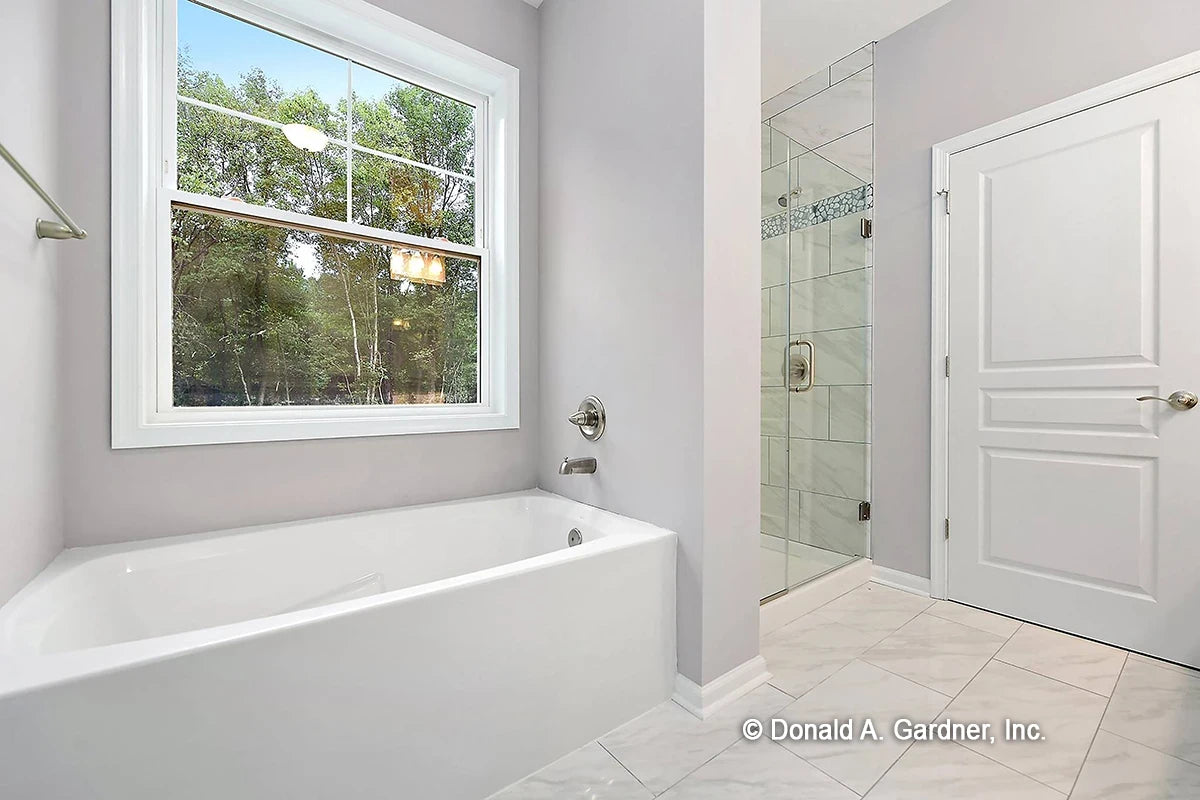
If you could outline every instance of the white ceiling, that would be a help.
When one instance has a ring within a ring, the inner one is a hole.
[[[543,0],[526,0],[524,1],[536,8],[538,8],[542,4]]]
[[[879,40],[943,5],[950,0],[762,0],[762,99],[767,99],[785,90],[825,66],[870,42]]]

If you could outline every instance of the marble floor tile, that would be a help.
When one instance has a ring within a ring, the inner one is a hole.
[[[1173,757],[1101,730],[1096,737],[1071,796],[1072,800],[1193,800],[1200,797],[1200,766]]]
[[[950,696],[954,696],[968,684],[1006,641],[1001,637],[933,616],[922,614],[865,653],[863,660]]]
[[[791,698],[772,686],[764,685],[719,711],[709,719],[701,720],[670,701],[600,738],[600,744],[646,787],[656,794],[661,793],[741,738],[741,723],[748,718],[766,718],[778,712]]]
[[[1105,730],[1171,755],[1200,764],[1200,676],[1155,665],[1145,660],[1130,658],[1126,663],[1113,694],[1102,725]]]
[[[924,612],[925,613],[1007,638],[1016,632],[1022,623],[1015,620],[955,602],[938,600]]]
[[[594,742],[560,759],[532,776],[493,796],[491,800],[626,800],[649,800],[654,796],[620,764],[597,743]]]
[[[883,634],[845,626],[817,612],[812,612],[763,638],[761,652],[772,675],[771,684],[797,698],[848,664],[881,638]]]
[[[901,718],[924,722],[933,721],[952,699],[861,661],[855,660],[782,711],[778,716],[794,723],[853,719],[854,736],[861,737],[865,720],[869,719],[881,741],[859,739],[842,742],[785,741],[781,744],[858,793],[864,794],[904,752],[910,744],[893,738],[892,725]]]
[[[924,743],[913,745],[866,796],[864,800],[1065,800],[1066,796],[1015,771],[953,743],[937,744]]]
[[[818,611],[823,615],[851,627],[884,635],[892,633],[906,624],[931,605],[933,601],[926,597],[874,583],[868,583],[822,606]]]
[[[857,795],[800,758],[769,742],[752,743],[743,741],[729,748],[687,777],[661,797],[665,800],[797,800],[857,800]]]
[[[999,661],[991,661],[951,704],[943,716],[955,721],[989,723],[996,741],[964,742],[964,746],[1064,793],[1069,792],[1078,774],[1104,713],[1106,698]],[[1041,727],[1042,739],[1037,741],[1004,741],[1005,719],[1025,724],[1036,723]]]
[[[1023,624],[996,655],[997,659],[1105,696],[1110,696],[1126,660],[1126,651],[1030,624]]]

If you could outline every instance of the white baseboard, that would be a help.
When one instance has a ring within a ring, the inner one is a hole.
[[[705,719],[721,708],[767,682],[771,678],[764,658],[758,655],[701,687],[681,674],[676,674],[675,689],[672,698],[675,702],[700,719]]]
[[[869,559],[861,558],[849,564],[791,590],[785,595],[770,601],[760,606],[760,637],[786,625],[822,605],[873,579],[872,563]]]
[[[873,568],[872,581],[887,586],[923,596],[930,596],[931,582],[929,578],[922,577],[876,565]]]

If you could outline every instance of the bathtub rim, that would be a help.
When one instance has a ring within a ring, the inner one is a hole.
[[[600,514],[604,521],[628,527],[573,546],[503,564],[361,598],[355,598],[314,607],[160,636],[51,653],[12,651],[2,639],[0,642],[0,699],[131,667],[159,662],[197,652],[407,601],[418,597],[439,595],[471,585],[491,582],[650,542],[676,539],[676,532],[537,488],[465,498],[249,526],[130,542],[70,548],[60,553],[49,565],[0,608],[0,636],[24,603],[76,568],[94,559],[132,551],[156,549],[202,541],[240,536],[325,521],[355,519],[419,509],[451,507],[507,499],[539,497],[569,507],[582,507]]]

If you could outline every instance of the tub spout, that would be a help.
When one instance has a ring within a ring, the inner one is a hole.
[[[597,460],[592,457],[586,457],[584,458],[565,458],[559,466],[558,472],[560,475],[583,474],[591,474],[596,472],[597,466]]]

